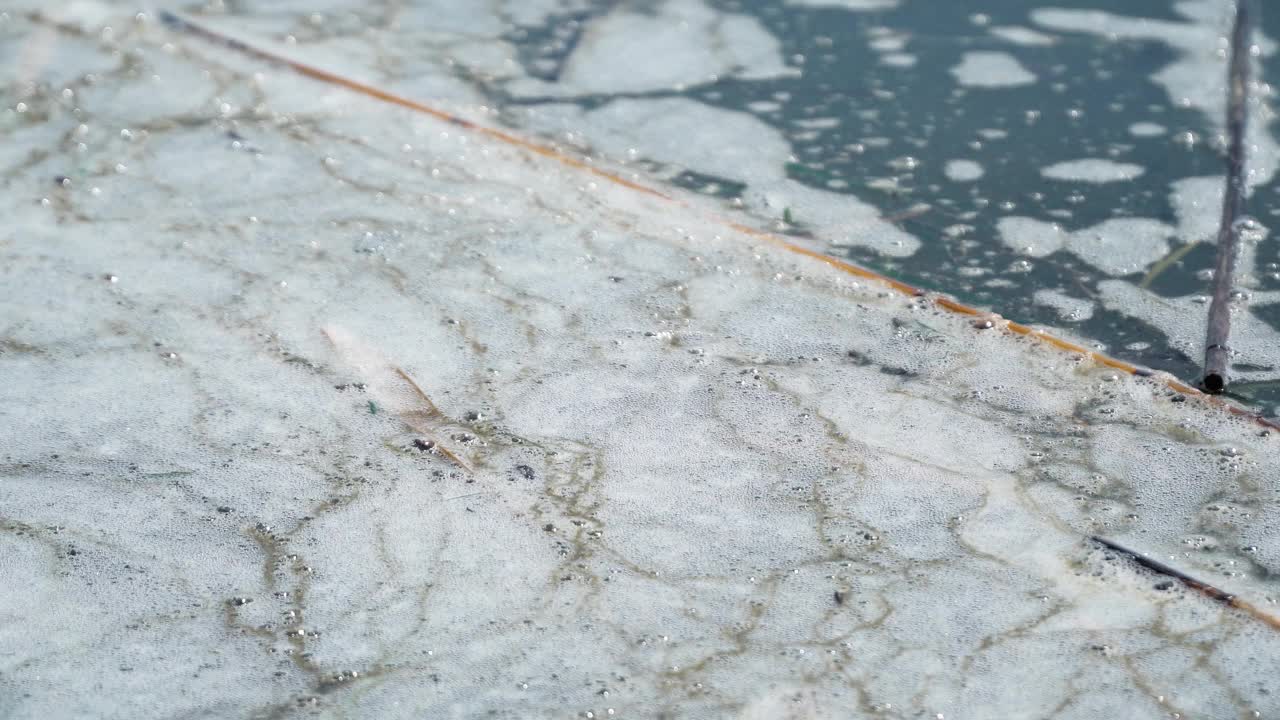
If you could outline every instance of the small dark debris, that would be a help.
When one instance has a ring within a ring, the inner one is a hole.
[[[848,350],[846,356],[853,362],[858,365],[863,366],[871,364],[870,360],[866,358],[863,354],[856,350]]]
[[[1161,591],[1166,591],[1172,589],[1174,583],[1171,581],[1160,581],[1153,585],[1154,589]]]
[[[434,441],[419,439],[413,439],[412,446],[421,451],[426,452],[433,451],[436,446]]]
[[[543,531],[550,533],[554,533],[556,529],[555,525],[552,523],[548,523],[543,526]]]
[[[844,605],[845,595],[842,591],[836,590],[833,595],[833,598],[836,605],[840,606]]]
[[[880,369],[880,373],[892,376],[907,377],[915,377],[917,373],[904,368],[888,366],[882,366]]]
[[[233,510],[227,506],[220,506],[216,509],[218,513],[228,514]]]
[[[532,467],[522,464],[515,466],[516,473],[526,480],[531,480],[535,478],[535,472]]]
[[[609,280],[615,283],[619,283],[623,282],[624,278],[620,276],[608,276]]]

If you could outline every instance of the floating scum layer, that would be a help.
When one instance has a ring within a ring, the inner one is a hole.
[[[217,42],[254,57],[286,66],[305,76],[426,115],[509,145],[523,149],[616,185],[686,207],[688,201],[635,180],[626,178],[617,171],[600,167],[586,159],[572,155],[552,146],[528,140],[508,132],[478,124],[460,116],[255,46],[170,12],[161,12],[162,19],[170,26]],[[939,307],[962,315],[986,317],[980,324],[989,329],[998,321],[1004,329],[1015,334],[1034,336],[1063,351],[1081,354],[1102,365],[1143,377],[1156,375],[1154,371],[1091,350],[1042,330],[1008,320],[944,296],[931,293],[868,269],[810,249],[754,227],[727,219],[722,221],[727,228],[751,237],[763,239],[786,250],[815,259],[856,277],[877,281],[903,294],[915,297],[926,296]],[[1280,425],[1252,411],[1207,397],[1196,388],[1166,373],[1159,373],[1161,381],[1176,392],[1199,396],[1233,413],[1249,416],[1265,427],[1280,429]]]
[[[9,437],[0,484],[0,526],[9,592],[0,593],[0,715],[156,717],[204,712],[242,716],[594,716],[905,717],[1264,716],[1280,710],[1271,686],[1280,664],[1280,636],[1270,624],[1280,565],[1280,450],[1266,429],[1181,385],[1026,329],[988,316],[714,216],[673,190],[643,190],[587,163],[454,118],[369,103],[349,90],[250,79],[267,68],[197,47],[146,54],[149,71],[188,79],[191,94],[241,98],[270,110],[215,120],[153,92],[147,73],[108,69],[77,90],[77,113],[53,93],[28,98],[26,115],[2,131],[31,154],[3,164],[4,207],[0,414]],[[64,28],[58,42],[81,67],[99,60],[97,43]],[[128,40],[145,49],[173,40],[162,29],[141,27]],[[94,125],[133,127],[143,139],[93,138]],[[1134,562],[1129,550],[1152,553],[1161,563]]]

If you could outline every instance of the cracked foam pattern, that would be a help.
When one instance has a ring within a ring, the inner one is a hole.
[[[109,39],[11,15],[1,41],[9,53],[26,38],[52,33],[70,65],[98,70],[20,89],[25,110],[1,116],[0,229],[0,412],[7,441],[0,453],[0,618],[0,713],[6,716],[503,717],[622,716],[883,717],[1266,716],[1280,710],[1269,686],[1280,660],[1277,631],[1090,545],[1094,533],[1145,551],[1274,613],[1280,555],[1276,439],[1203,403],[945,313],[731,231],[693,199],[685,208],[657,202],[435,121],[252,64],[126,19]]]

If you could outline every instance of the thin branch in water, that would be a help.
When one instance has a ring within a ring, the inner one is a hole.
[[[1139,283],[1139,287],[1143,289],[1149,288],[1156,278],[1182,259],[1199,245],[1199,240],[1189,242],[1179,247],[1155,264]]]
[[[457,454],[432,438],[436,433],[458,424],[439,410],[419,384],[402,368],[391,363],[379,352],[338,326],[326,326],[320,330],[341,357],[354,367],[370,375],[369,390],[376,400],[370,400],[368,406],[371,415],[385,410],[394,414],[411,429],[425,437],[414,440],[414,448],[440,456],[469,472],[474,469]],[[401,394],[411,392],[414,398],[406,404]]]
[[[1229,137],[1226,184],[1221,219],[1217,239],[1218,244],[1211,305],[1209,311],[1202,387],[1209,393],[1219,394],[1224,391],[1228,382],[1227,370],[1230,360],[1228,340],[1230,329],[1230,298],[1234,277],[1241,221],[1244,215],[1244,202],[1247,189],[1244,172],[1249,74],[1250,65],[1249,50],[1251,27],[1247,0],[1237,0],[1235,20],[1231,38],[1231,53],[1228,72],[1227,132]]]
[[[445,416],[439,410],[424,391],[408,373],[398,366],[393,366],[392,368],[398,376],[407,382],[427,408],[427,413],[434,418],[444,418]]]
[[[1234,595],[1203,581],[1196,579],[1185,573],[1170,566],[1099,536],[1090,536],[1091,540],[1129,559],[1140,566],[1155,573],[1176,579],[1183,585],[1204,595],[1210,599],[1238,610],[1275,629],[1280,630],[1280,619],[1267,613]]]
[[[419,398],[427,407],[428,416],[438,421],[447,419],[446,415],[442,414],[427,395],[408,373],[398,366],[391,366],[395,373],[406,382],[415,391]],[[430,450],[443,456],[466,471],[470,472],[474,469],[458,455],[438,442],[430,442]],[[410,422],[408,418],[405,418],[406,422],[416,429],[415,423]]]

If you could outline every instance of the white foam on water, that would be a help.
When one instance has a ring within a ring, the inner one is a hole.
[[[993,51],[967,51],[962,55],[961,62],[949,70],[962,87],[994,89],[1016,87],[1035,83],[1037,79],[1036,75],[1029,71],[1013,56],[1005,52]]]
[[[1088,300],[1072,297],[1056,290],[1041,289],[1036,291],[1034,296],[1037,303],[1050,307],[1057,311],[1061,320],[1067,322],[1081,322],[1090,319],[1094,312],[1094,303]]]
[[[574,94],[647,92],[708,83],[722,77],[761,79],[796,75],[799,71],[782,62],[780,44],[754,17],[717,12],[700,1],[668,0],[653,7],[642,9],[624,5],[605,16],[590,20],[555,84],[527,81],[512,86],[517,93],[565,96]]]
[[[578,106],[545,106],[528,115],[527,122],[536,128],[570,127],[590,139],[593,148],[613,158],[637,157],[746,184],[746,205],[754,212],[776,220],[788,217],[812,231],[818,240],[833,246],[860,245],[890,256],[909,256],[918,249],[920,240],[880,218],[878,210],[852,196],[815,189],[788,178],[786,167],[793,160],[788,142],[779,131],[751,115],[712,107],[687,98],[665,98],[653,100],[616,100],[596,110],[584,111]]]
[[[116,42],[146,59],[146,72],[106,73],[74,108],[45,90],[0,138],[28,143],[37,160],[0,168],[0,427],[0,549],[8,592],[0,592],[0,716],[19,718],[588,716],[783,716],[1050,716],[1066,706],[1086,717],[1274,715],[1275,630],[1096,549],[1087,536],[1104,534],[1267,608],[1280,590],[1276,438],[1195,398],[991,328],[728,228],[708,200],[665,188],[680,204],[650,198],[549,159],[262,64],[232,60],[199,41],[121,19]],[[259,100],[261,113],[114,104],[159,73],[170,95],[206,68],[226,97]],[[711,169],[740,163],[779,194],[786,143],[729,113],[705,116],[767,158],[698,156]],[[663,120],[636,105],[581,119],[594,130]],[[273,27],[304,28],[324,6],[265,5]],[[93,136],[82,152],[64,141],[82,124],[144,126],[146,134]],[[117,56],[95,33],[59,37],[81,56]],[[446,82],[429,46],[414,82]],[[441,3],[445,26],[477,6]],[[654,157],[688,155],[652,134]],[[798,219],[840,200],[822,193]],[[388,53],[415,43],[387,36]],[[18,40],[36,30],[20,16]]]
[[[895,9],[900,5],[902,0],[785,0],[786,5],[799,7],[843,9],[858,12],[883,11]]]
[[[1230,4],[1211,0],[1184,0],[1174,4],[1177,11],[1188,19],[1183,22],[1124,16],[1098,10],[1043,8],[1032,11],[1031,18],[1038,26],[1062,32],[1088,33],[1116,42],[1160,40],[1178,53],[1178,58],[1152,76],[1152,80],[1162,86],[1176,105],[1193,107],[1202,112],[1208,121],[1221,132],[1224,128],[1226,95],[1226,56],[1222,49],[1230,26]],[[1247,140],[1250,147],[1247,170],[1250,185],[1258,185],[1271,181],[1280,160],[1280,146],[1269,128],[1276,114],[1270,105],[1270,87],[1260,83],[1255,72]],[[1275,42],[1255,26],[1258,50],[1269,57],[1275,50]]]
[[[903,68],[907,68],[915,66],[918,61],[918,56],[908,53],[886,53],[881,55],[880,62],[887,66]]]
[[[1090,227],[1069,231],[1058,224],[1020,216],[1012,216],[999,219],[997,226],[1002,241],[1013,250],[1031,257],[1042,257],[1061,250],[1070,252],[1108,275],[1118,276],[1139,272],[1166,255],[1168,250],[1168,241],[1176,232],[1175,228],[1155,220],[1142,218],[1121,218],[1111,219]]]
[[[989,33],[1001,39],[1016,45],[1031,47],[1042,47],[1054,45],[1059,41],[1056,36],[1044,33],[1022,26],[996,26],[988,29]]]
[[[904,51],[910,37],[903,33],[896,32],[886,27],[876,27],[871,30],[872,39],[869,43],[869,47],[880,55],[880,63],[885,66],[904,68],[912,67],[918,62],[917,55]]]
[[[958,182],[970,182],[978,180],[984,176],[985,171],[981,164],[972,160],[957,159],[948,161],[944,167],[944,173],[948,179]]]
[[[1041,169],[1041,173],[1044,177],[1057,180],[1094,183],[1099,184],[1132,180],[1144,174],[1145,170],[1142,166],[1130,163],[1123,163],[1101,158],[1086,158],[1077,160],[1056,163]]]
[[[1022,216],[1012,216],[999,219],[998,230],[1004,243],[1017,252],[1033,257],[1043,257],[1058,251],[1065,246],[1068,234],[1060,225]]]
[[[888,28],[876,28],[873,35],[874,39],[869,44],[872,50],[879,52],[900,52],[905,48],[907,40],[907,36],[903,34],[894,32]]]
[[[1154,325],[1169,339],[1170,345],[1193,359],[1203,357],[1208,310],[1207,295],[1195,295],[1167,298],[1122,281],[1105,281],[1099,285],[1102,306]],[[1253,313],[1250,309],[1280,302],[1280,292],[1251,292],[1248,299],[1237,302],[1231,316],[1232,330],[1230,337],[1233,362],[1245,364],[1229,369],[1235,380],[1272,381],[1280,376],[1280,368],[1274,367],[1275,349],[1280,346],[1280,332]]]
[[[1164,135],[1167,131],[1166,127],[1157,123],[1144,121],[1132,124],[1129,128],[1130,134],[1136,137],[1154,137]]]
[[[1221,219],[1221,212],[1225,182],[1221,176],[1204,176],[1179,180],[1172,183],[1169,199],[1179,223],[1179,234],[1187,242],[1202,241],[1215,242]]]
[[[807,118],[795,120],[791,123],[797,127],[807,129],[831,129],[837,127],[841,124],[840,118],[832,116],[823,117]]]
[[[1216,244],[1220,224],[1225,182],[1222,177],[1205,176],[1181,179],[1171,184],[1169,201],[1178,220],[1178,235],[1185,243],[1200,242]],[[1237,284],[1246,287],[1255,286],[1257,281],[1259,243],[1242,236],[1242,241],[1237,246]]]

